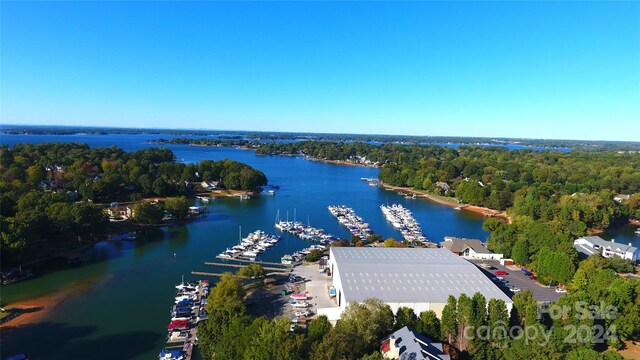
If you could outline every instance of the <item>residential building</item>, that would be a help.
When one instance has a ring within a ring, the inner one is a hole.
[[[467,259],[497,260],[503,259],[503,254],[495,254],[488,250],[480,240],[476,239],[458,238],[456,237],[446,236],[441,244],[443,248],[448,250],[457,255]]]
[[[587,236],[574,240],[574,248],[580,253],[588,257],[594,254],[598,254],[606,258],[613,256],[618,256],[624,259],[630,260],[635,263],[639,260],[640,251],[630,243],[625,245],[625,244],[618,243],[613,239],[610,241],[605,240],[597,236]]]
[[[432,340],[410,328],[405,326],[390,335],[381,342],[381,352],[385,358],[396,360],[449,360],[450,356],[445,354],[443,350],[443,344],[434,342]]]

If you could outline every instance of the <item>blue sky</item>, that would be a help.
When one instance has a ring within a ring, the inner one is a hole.
[[[86,125],[148,127],[475,136],[620,140],[640,140],[640,2],[409,2],[405,3],[363,2],[99,2],[1,2],[1,122],[7,124]]]

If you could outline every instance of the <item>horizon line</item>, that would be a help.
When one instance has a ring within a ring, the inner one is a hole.
[[[498,137],[476,136],[444,135],[418,135],[396,134],[368,133],[332,132],[292,131],[262,130],[226,129],[206,128],[185,128],[163,127],[129,127],[102,125],[54,125],[32,124],[6,124],[0,123],[0,131],[5,128],[16,127],[28,127],[86,129],[105,129],[147,131],[159,130],[168,131],[172,130],[177,131],[225,132],[235,132],[289,134],[292,135],[304,134],[315,135],[345,135],[368,136],[406,137],[439,138],[481,139],[496,140],[543,140],[562,141],[583,142],[616,143],[623,143],[640,144],[640,141],[630,140],[593,140],[579,139],[557,138],[538,138],[516,137]]]

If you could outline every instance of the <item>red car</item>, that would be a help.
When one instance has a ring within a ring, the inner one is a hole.
[[[505,271],[501,270],[499,270],[494,273],[496,276],[509,275],[509,273]]]

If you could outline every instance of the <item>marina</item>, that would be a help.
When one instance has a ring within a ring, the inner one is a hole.
[[[276,217],[275,228],[283,232],[291,234],[304,240],[311,241],[326,245],[335,240],[339,239],[332,234],[327,233],[322,229],[317,228],[310,226],[310,224],[305,225],[301,222],[295,221],[295,214],[294,217],[294,221],[282,220],[279,219],[279,211]]]
[[[207,319],[208,315],[205,308],[209,291],[209,283],[206,279],[196,282],[182,282],[175,286],[176,290],[175,302],[170,311],[171,321],[167,327],[167,344],[157,357],[161,360],[190,360],[193,355],[194,347],[198,344],[197,329],[198,323]]]
[[[404,239],[411,242],[419,242],[423,244],[432,244],[425,236],[419,224],[413,216],[411,211],[399,204],[387,205],[382,204],[380,207],[387,221],[402,234]]]
[[[251,261],[255,261],[259,254],[277,244],[280,239],[278,236],[266,234],[263,230],[257,230],[251,233],[249,233],[247,237],[243,239],[241,235],[241,227],[240,229],[240,240],[238,244],[231,247],[227,247],[227,249],[218,255],[217,258],[224,259],[242,259]]]
[[[337,219],[339,223],[348,229],[352,235],[357,237],[364,241],[372,234],[368,224],[359,216],[355,212],[352,208],[342,205],[332,205],[328,207],[329,212]]]

